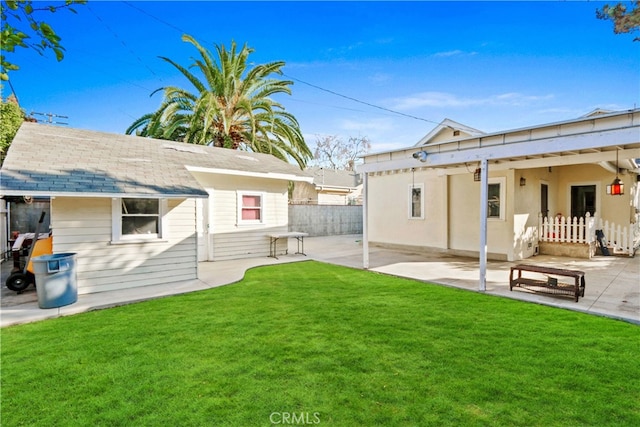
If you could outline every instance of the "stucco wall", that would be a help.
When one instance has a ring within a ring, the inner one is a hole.
[[[318,202],[318,193],[314,185],[306,182],[296,182],[293,189],[292,194],[292,199],[293,203],[298,204],[304,204],[306,203],[313,204]]]
[[[369,240],[373,243],[442,251],[463,255],[475,255],[479,253],[480,205],[480,183],[473,181],[473,173],[453,175],[448,176],[433,170],[415,170],[415,177],[410,170],[401,172],[369,176]],[[495,259],[511,259],[515,256],[514,233],[514,171],[503,171],[490,174],[490,178],[501,178],[504,183],[505,205],[505,213],[503,219],[489,219],[488,224],[488,249],[489,257]],[[425,199],[425,212],[424,219],[409,219],[409,189],[414,185],[424,185]],[[517,226],[526,230],[527,221]]]
[[[473,173],[454,175],[449,176],[449,250],[463,254],[479,254],[480,216],[480,182],[473,181]],[[504,199],[500,202],[505,204],[504,217],[500,219],[487,219],[487,250],[489,258],[498,259],[513,259],[514,253],[513,240],[514,218],[514,200],[513,171],[489,172],[489,178],[501,178],[505,186],[504,191]]]
[[[425,189],[425,219],[408,219],[408,189],[412,182],[412,175],[410,171],[377,174],[369,177],[369,240],[373,243],[440,250],[455,254],[476,256],[479,251],[479,239],[480,183],[474,181],[471,167],[468,173],[446,175],[433,171],[415,171],[415,184],[423,184]],[[538,243],[538,216],[541,211],[541,186],[546,183],[548,190],[548,214],[554,218],[559,212],[566,216],[570,213],[571,185],[597,185],[596,201],[598,213],[606,220],[626,227],[635,216],[635,209],[632,202],[635,189],[635,174],[619,175],[625,182],[625,196],[606,195],[606,185],[610,184],[615,175],[597,165],[556,166],[527,169],[492,170],[489,165],[490,182],[497,179],[504,184],[504,216],[500,219],[488,218],[487,229],[488,256],[493,259],[518,260],[532,256],[540,250]],[[519,184],[524,177],[523,185]]]
[[[447,177],[438,175],[434,170],[415,170],[415,177],[410,170],[401,172],[368,177],[368,183],[369,241],[374,242],[426,247],[443,249],[447,248],[447,210],[446,199]],[[414,185],[422,184],[424,189],[424,219],[409,219],[409,206],[410,188]]]
[[[633,218],[634,214],[630,196],[631,187],[636,183],[632,182],[636,175],[628,173],[618,177],[623,180],[625,187],[625,195],[621,196],[613,196],[606,194],[606,187],[615,179],[615,174],[597,165],[577,165],[557,168],[558,178],[558,186],[562,189],[558,194],[558,207],[565,216],[570,216],[570,187],[573,185],[596,185],[596,211],[604,219],[617,224],[628,224]]]
[[[514,260],[527,258],[534,255],[539,250],[538,241],[538,217],[541,210],[541,186],[546,183],[548,190],[548,215],[554,217],[559,211],[557,204],[557,179],[558,173],[551,168],[534,168],[536,169],[514,170],[514,186],[513,190],[514,214],[513,222],[514,226],[513,256]],[[522,177],[525,181],[523,185],[519,184]]]
[[[319,193],[317,203],[320,205],[332,205],[343,206],[348,204],[348,193],[330,193]]]
[[[589,259],[595,256],[597,247],[595,241],[588,244],[547,242],[540,242],[540,246],[539,250],[541,255],[564,256],[575,258],[580,258]]]

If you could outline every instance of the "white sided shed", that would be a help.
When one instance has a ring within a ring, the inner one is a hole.
[[[0,196],[38,196],[51,198],[51,224],[54,252],[77,252],[78,293],[86,293],[198,279],[198,260],[228,259],[269,254],[269,234],[272,229],[287,230],[287,185],[290,180],[312,181],[295,166],[268,155],[130,136],[30,123],[24,123],[16,135],[0,172]]]

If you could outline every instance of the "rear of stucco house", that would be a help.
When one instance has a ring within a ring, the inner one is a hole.
[[[366,212],[368,225],[365,238],[373,245],[477,257],[479,253],[481,226],[481,190],[478,176],[481,156],[488,158],[488,212],[486,220],[487,254],[489,259],[514,261],[528,258],[538,253],[545,253],[568,256],[589,257],[595,253],[595,239],[590,235],[587,243],[544,242],[539,225],[541,215],[553,219],[559,215],[569,218],[599,217],[634,234],[638,246],[638,222],[640,209],[637,160],[640,156],[640,109],[623,112],[585,116],[574,120],[491,134],[486,134],[447,119],[415,145],[403,149],[366,155],[360,170],[366,174]],[[607,195],[607,188],[617,176],[624,182],[625,195]],[[425,161],[420,160],[419,152],[426,152]],[[632,242],[626,254],[633,254]]]

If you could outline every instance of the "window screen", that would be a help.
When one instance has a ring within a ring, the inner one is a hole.
[[[122,199],[122,226],[121,230],[123,235],[150,234],[159,234],[159,200],[155,199]]]

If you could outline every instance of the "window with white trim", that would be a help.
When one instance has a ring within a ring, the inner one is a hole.
[[[408,215],[409,219],[424,219],[424,184],[410,184],[408,191]]]
[[[264,213],[263,209],[264,205],[264,193],[258,193],[238,192],[238,224],[262,224],[264,221]]]
[[[497,220],[505,220],[505,178],[488,178],[488,205],[487,218]]]
[[[162,238],[163,234],[162,229],[163,223],[162,218],[166,209],[166,200],[162,199],[132,198],[114,198],[112,201],[112,233],[113,241],[130,240],[152,240]]]

